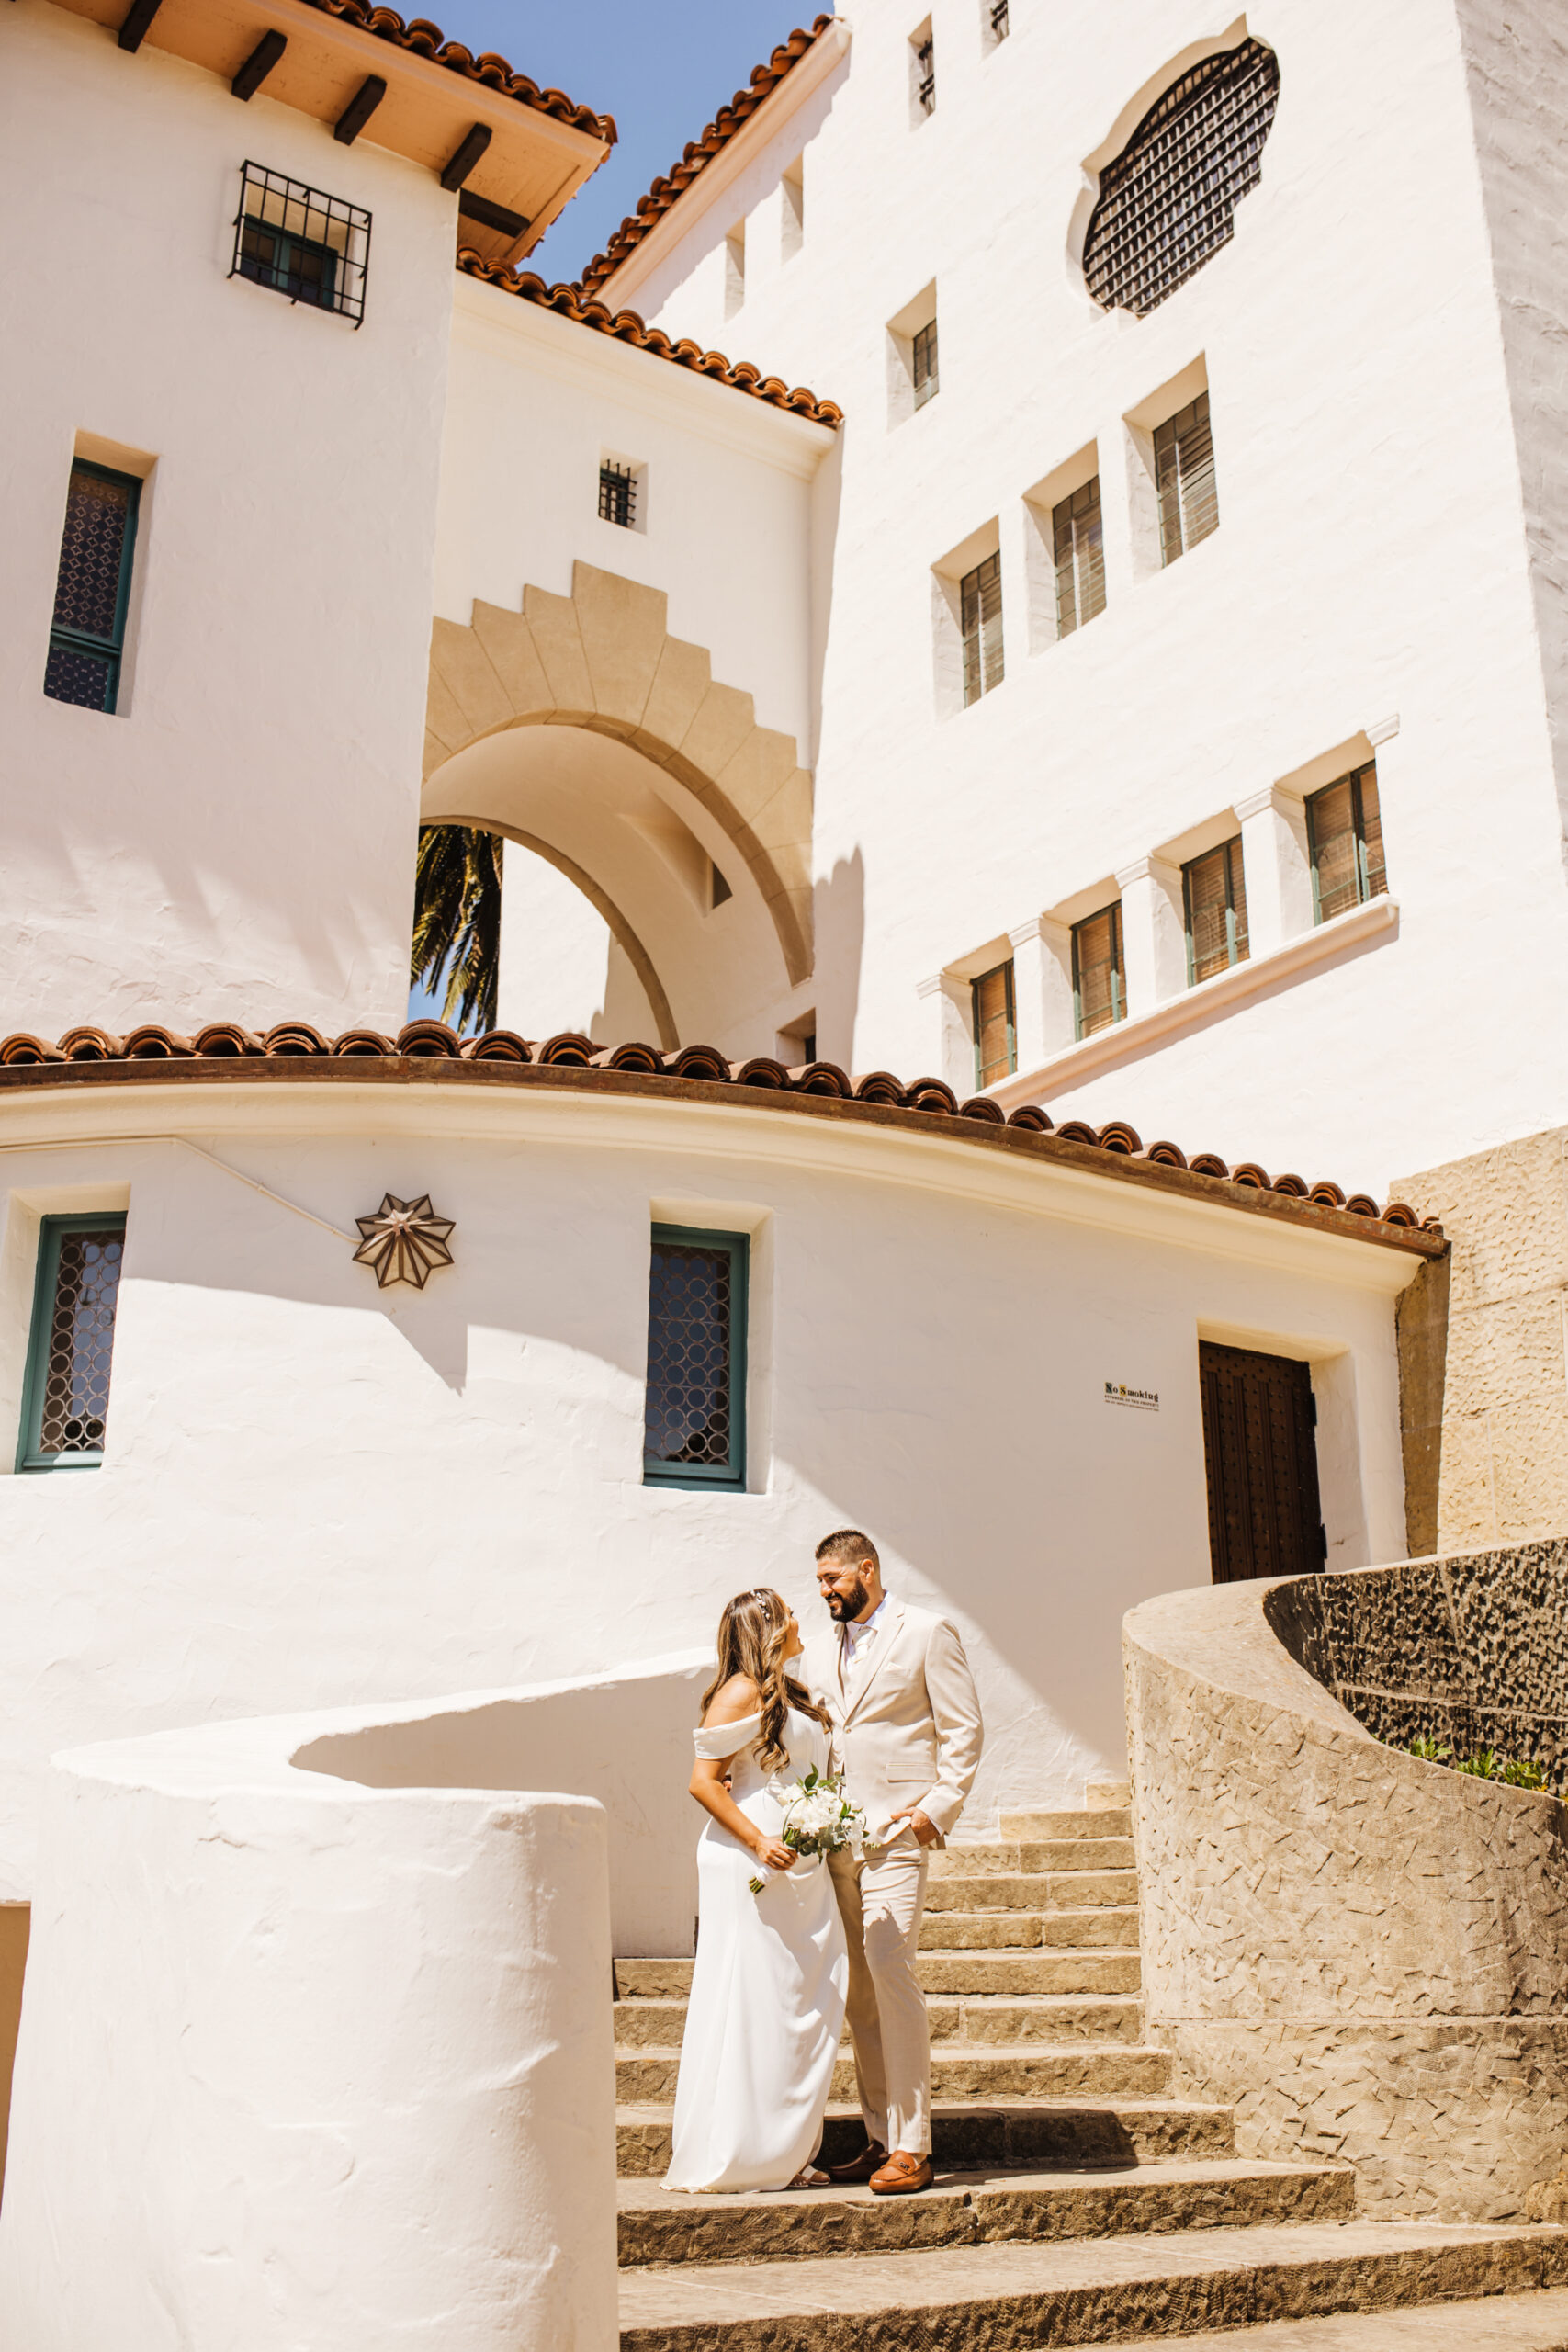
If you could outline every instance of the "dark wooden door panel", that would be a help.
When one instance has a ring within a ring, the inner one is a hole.
[[[1214,1582],[1313,1572],[1324,1564],[1311,1372],[1304,1363],[1202,1341],[1200,1361],[1213,1575]]]

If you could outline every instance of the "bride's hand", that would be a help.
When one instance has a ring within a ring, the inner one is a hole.
[[[754,1849],[759,1861],[766,1868],[781,1871],[789,1871],[797,1860],[795,1851],[779,1840],[763,1837],[759,1838]]]

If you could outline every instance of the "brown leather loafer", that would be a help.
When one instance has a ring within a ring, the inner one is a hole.
[[[927,2155],[900,2151],[890,2155],[883,2165],[870,2177],[869,2186],[873,2195],[886,2196],[916,2193],[930,2188],[933,2184],[934,2175],[931,2158]]]
[[[887,2153],[881,2143],[870,2142],[858,2156],[844,2164],[827,2167],[829,2179],[836,2184],[858,2184],[869,2182],[874,2175],[887,2163]]]

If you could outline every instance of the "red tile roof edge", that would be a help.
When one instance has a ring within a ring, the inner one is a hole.
[[[543,88],[493,51],[476,55],[461,43],[447,40],[438,26],[423,17],[406,20],[395,10],[374,0],[306,0],[306,6],[430,61],[612,144],[618,139],[615,119],[576,102],[557,88]]]
[[[751,74],[749,86],[739,91],[696,140],[689,143],[668,174],[657,178],[639,200],[635,213],[626,217],[604,250],[585,266],[579,286],[590,295],[615,271],[693,182],[836,20],[832,14],[819,14],[810,28],[795,29]]]
[[[670,361],[795,414],[836,429],[844,417],[841,409],[804,388],[790,389],[779,377],[765,377],[752,362],[731,362],[721,352],[705,351],[690,337],[674,341],[660,328],[648,326],[638,314],[627,309],[612,313],[604,304],[585,300],[577,287],[563,282],[550,287],[534,272],[517,272],[502,263],[486,261],[470,247],[458,251],[457,268],[468,276]]]
[[[1110,1176],[1134,1176],[1223,1205],[1280,1215],[1351,1238],[1442,1253],[1442,1227],[1396,1200],[1382,1205],[1325,1180],[1311,1185],[1292,1173],[1270,1178],[1256,1162],[1229,1166],[1215,1154],[1188,1155],[1167,1140],[1145,1147],[1135,1130],[1119,1121],[1095,1128],[1075,1120],[1057,1126],[1042,1106],[1023,1105],[1008,1114],[987,1095],[961,1102],[942,1080],[926,1076],[906,1084],[886,1070],[852,1078],[837,1066],[820,1060],[791,1069],[767,1057],[733,1063],[715,1048],[694,1044],[671,1053],[643,1042],[602,1048],[577,1032],[533,1042],[502,1029],[463,1039],[442,1023],[427,1020],[409,1023],[394,1037],[363,1027],[330,1038],[309,1023],[282,1022],[262,1034],[222,1021],[188,1036],[149,1023],[123,1035],[93,1026],[75,1027],[52,1046],[27,1033],[0,1039],[0,1085],[106,1081],[119,1078],[284,1079],[305,1076],[435,1078],[445,1063],[451,1077],[541,1079],[582,1087],[703,1099],[707,1089],[745,1089],[754,1102],[783,1109],[871,1113],[883,1124],[915,1117],[920,1133],[939,1132],[944,1121],[969,1140],[1012,1145]]]

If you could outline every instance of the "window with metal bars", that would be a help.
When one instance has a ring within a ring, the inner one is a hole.
[[[140,480],[79,459],[72,464],[44,683],[45,695],[80,707],[114,714],[118,705],[141,488]]]
[[[988,0],[988,17],[992,43],[998,42],[1007,38],[1010,28],[1010,0]]]
[[[1104,609],[1105,596],[1100,480],[1097,475],[1053,509],[1053,530],[1058,637],[1065,637]]]
[[[1156,428],[1153,435],[1162,563],[1167,567],[1217,529],[1219,519],[1208,391],[1204,390],[1189,405]]]
[[[704,1488],[745,1487],[745,1400],[749,1236],[657,1225],[652,1229],[644,1457],[644,1482]]]
[[[1139,123],[1122,152],[1100,172],[1099,197],[1089,221],[1083,256],[1086,284],[1098,303],[1146,316],[1201,267],[1233,237],[1235,204],[1259,183],[1263,148],[1272,126],[1280,85],[1276,53],[1252,38],[1236,48],[1202,60],[1169,87]]]
[[[369,211],[249,161],[243,166],[241,205],[235,220],[235,239],[231,273],[285,294],[288,300],[347,317],[357,328],[363,321],[371,221]]]
[[[977,1092],[1012,1073],[1017,1067],[1013,962],[1010,960],[976,978],[972,985],[973,1023]]]
[[[1126,1018],[1121,903],[1116,902],[1072,927],[1075,1025],[1077,1037],[1081,1040]]]
[[[19,1472],[98,1465],[104,1455],[113,1343],[126,1220],[123,1215],[94,1213],[46,1216],[42,1221],[17,1466]]]
[[[963,650],[963,701],[966,707],[1001,683],[1004,673],[1001,591],[999,554],[993,553],[963,577],[960,588],[961,625]]]
[[[1356,771],[1306,799],[1315,921],[1321,922],[1388,891],[1375,763]]]
[[[914,116],[917,121],[934,113],[936,86],[933,36],[929,23],[910,39]]]
[[[1242,844],[1238,835],[1183,866],[1189,984],[1196,984],[1249,957],[1249,951]]]
[[[599,468],[598,514],[600,518],[626,528],[635,527],[637,490],[636,469],[612,460],[604,460]]]
[[[917,411],[937,393],[939,387],[939,355],[937,321],[933,318],[928,324],[916,332],[912,339],[911,360],[914,407]]]

